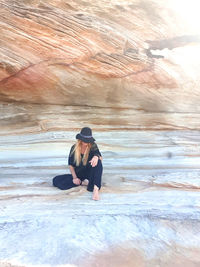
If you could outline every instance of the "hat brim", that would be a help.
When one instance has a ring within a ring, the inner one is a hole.
[[[84,137],[79,134],[77,134],[76,137],[76,139],[78,139],[86,143],[94,143],[95,139],[93,137],[87,138]]]

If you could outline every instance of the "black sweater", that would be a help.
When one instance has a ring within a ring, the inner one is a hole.
[[[74,161],[74,153],[72,153],[73,150],[75,146],[75,144],[71,147],[68,159],[68,165],[70,165],[74,167],[76,172],[80,172],[80,171],[85,169],[88,165],[90,160],[96,155],[97,156],[101,156],[101,154],[96,143],[93,143],[91,148],[89,154],[87,162],[87,163],[84,167],[82,160],[81,161],[79,166],[76,166],[75,162]],[[83,154],[81,154],[82,159],[83,158]]]

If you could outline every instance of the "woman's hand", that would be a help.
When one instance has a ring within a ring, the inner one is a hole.
[[[93,156],[93,158],[89,161],[93,168],[94,167],[97,165],[99,157],[98,159],[98,156]]]
[[[73,181],[74,184],[79,185],[81,184],[81,180],[78,178],[74,178]]]

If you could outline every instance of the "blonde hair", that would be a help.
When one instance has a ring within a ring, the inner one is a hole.
[[[84,154],[83,159],[81,157],[81,146],[82,142],[81,140],[77,140],[77,141],[74,148],[72,152],[72,155],[74,152],[74,164],[75,162],[76,166],[79,166],[81,162],[81,159],[82,161],[84,166],[88,163],[87,162],[89,154],[92,144],[90,143],[88,143]]]

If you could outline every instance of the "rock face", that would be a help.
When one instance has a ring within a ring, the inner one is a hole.
[[[125,1],[107,0],[80,1],[76,0],[31,0],[27,1],[0,0],[0,133],[0,267],[34,267],[67,266],[88,267],[92,266],[111,267],[158,266],[165,267],[200,266],[200,215],[199,211],[200,167],[200,123],[200,86],[200,43],[198,2],[194,0],[189,2],[176,0],[163,1],[153,0],[144,1],[140,0]],[[91,194],[82,186],[62,192],[52,186],[52,177],[68,172],[67,159],[70,147],[75,141],[75,135],[83,126],[90,126],[102,153],[104,168],[100,202],[91,201]]]
[[[200,36],[196,26],[200,19],[197,13],[191,13],[196,24],[191,25],[193,20],[188,21],[184,16],[186,12],[187,6],[182,5],[183,11],[177,8],[179,0],[171,1],[161,5],[158,0],[138,1],[67,1],[27,1],[1,1],[1,45],[0,92],[2,100],[35,103],[42,103],[68,105],[81,105],[103,107],[122,107],[155,112],[163,111],[178,112],[199,112],[199,67]],[[194,11],[196,7],[194,1],[187,7]]]

